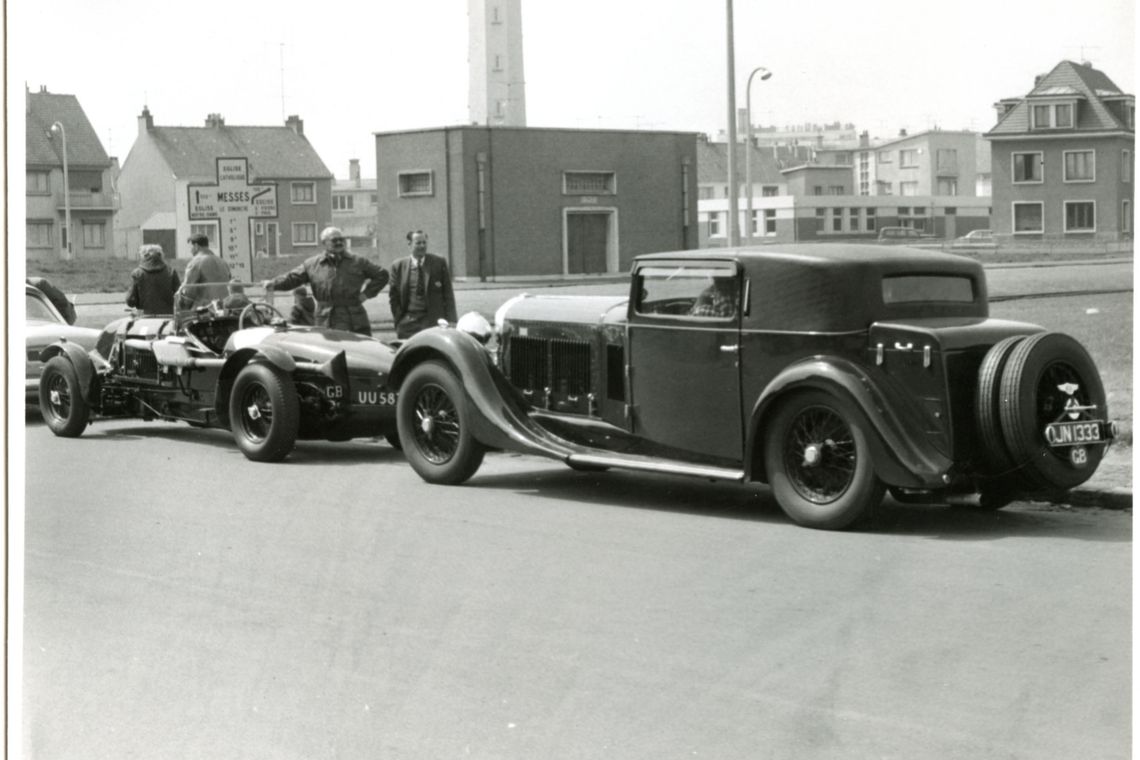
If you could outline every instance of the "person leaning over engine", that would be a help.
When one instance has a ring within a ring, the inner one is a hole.
[[[339,228],[329,227],[320,232],[320,240],[325,248],[324,252],[311,257],[289,272],[262,283],[267,290],[291,290],[305,283],[309,284],[317,304],[315,315],[316,326],[350,331],[371,336],[370,320],[362,302],[378,295],[388,282],[389,274],[384,268],[362,257],[356,256],[347,251],[343,234]]]

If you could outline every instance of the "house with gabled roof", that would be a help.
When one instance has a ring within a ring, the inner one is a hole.
[[[138,135],[123,165],[118,184],[121,201],[118,230],[132,252],[145,242],[161,244],[168,258],[191,256],[187,240],[191,234],[206,234],[214,251],[219,250],[220,220],[190,219],[190,187],[217,183],[217,161],[221,158],[246,158],[249,184],[276,185],[276,217],[250,219],[251,249],[257,257],[317,252],[319,230],[332,223],[332,174],[304,135],[302,119],[294,115],[288,118],[283,126],[228,126],[220,114],[208,114],[203,127],[156,126],[151,112],[145,106],[138,119]]]
[[[995,104],[999,122],[985,135],[991,146],[994,234],[1018,240],[1073,243],[1130,241],[1132,236],[1135,97],[1122,91],[1111,79],[1088,63],[1079,63],[1061,60],[1049,73],[1039,77],[1025,97],[1004,99]]]
[[[38,92],[26,91],[26,254],[28,259],[75,258],[99,258],[113,255],[115,250],[114,221],[118,205],[114,190],[116,164],[107,154],[75,95],[50,93],[42,86]],[[64,235],[68,215],[71,221],[71,229]],[[64,189],[65,161],[68,188]],[[67,247],[69,235],[71,244],[69,253]]]

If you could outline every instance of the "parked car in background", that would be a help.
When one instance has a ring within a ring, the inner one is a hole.
[[[49,346],[61,341],[66,341],[86,351],[94,348],[99,335],[98,330],[70,325],[59,312],[43,292],[31,285],[26,284],[26,321],[25,325],[26,347],[25,403],[36,403],[43,364],[42,351]]]
[[[93,420],[112,418],[160,419],[229,430],[242,453],[252,461],[277,462],[287,457],[298,439],[345,441],[353,438],[384,436],[396,447],[395,394],[385,383],[395,349],[379,340],[339,330],[291,325],[269,304],[257,300],[239,309],[228,309],[217,301],[192,311],[169,316],[130,316],[109,323],[88,348],[70,340],[51,344],[42,353],[44,363],[39,391],[40,410],[47,425],[57,437],[78,437]]]
[[[430,483],[458,484],[474,475],[488,450],[504,449],[552,457],[580,470],[631,469],[726,481],[767,483],[784,513],[802,526],[842,529],[871,516],[887,490],[899,501],[998,508],[1021,496],[1062,493],[1090,478],[1115,434],[1099,373],[1086,350],[1074,338],[1033,325],[990,318],[985,273],[978,261],[936,251],[849,244],[802,244],[640,255],[633,261],[629,296],[519,296],[505,303],[496,314],[494,330],[475,314],[462,317],[457,328],[435,328],[416,334],[399,348],[388,379],[399,388],[397,419],[403,451],[417,474]]]
[[[960,249],[985,249],[997,247],[997,242],[991,230],[987,229],[979,229],[968,232],[967,234],[957,238],[952,243],[950,247]]]
[[[878,235],[878,242],[890,244],[913,244],[919,242],[925,238],[917,229],[906,227],[891,226],[880,228]]]

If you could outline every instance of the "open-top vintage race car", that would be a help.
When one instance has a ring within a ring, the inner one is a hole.
[[[225,309],[219,302],[176,316],[135,316],[118,319],[105,327],[93,351],[66,340],[50,345],[40,356],[45,362],[38,392],[42,417],[57,436],[78,437],[94,418],[137,418],[187,422],[191,425],[229,429],[244,456],[256,461],[281,461],[291,452],[297,439],[340,440],[383,435],[396,446],[395,395],[386,382],[395,350],[379,340],[339,330],[289,325],[270,303],[253,302],[240,309]]]
[[[1089,479],[1114,435],[1098,370],[1085,349],[1071,337],[1028,324],[989,318],[985,271],[974,260],[930,251],[863,245],[805,244],[642,255],[633,261],[629,297],[519,296],[500,307],[492,328],[427,330],[402,344],[388,378],[399,391],[397,418],[405,455],[420,476],[431,483],[458,484],[475,474],[487,449],[508,449],[556,458],[577,469],[627,468],[731,481],[767,482],[781,508],[799,524],[824,528],[844,528],[870,515],[888,488],[897,500],[942,503],[958,501],[997,509],[1019,496],[1063,492]],[[498,339],[493,351],[482,342],[493,332]]]

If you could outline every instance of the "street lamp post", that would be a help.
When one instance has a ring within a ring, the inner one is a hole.
[[[727,34],[727,67],[728,123],[727,164],[729,208],[727,224],[727,242],[729,247],[739,246],[738,218],[739,208],[735,161],[736,141],[736,115],[734,59],[733,0],[726,0]]]
[[[751,86],[753,78],[757,73],[761,72],[761,81],[769,79],[772,74],[764,66],[753,68],[749,75],[746,87],[746,122],[745,163],[745,176],[747,207],[745,222],[746,227],[745,240],[747,245],[751,245],[753,230],[753,191],[751,167],[752,140]]]
[[[65,217],[63,259],[71,259],[72,242],[70,193],[66,133],[61,122],[57,121],[51,125],[51,133],[58,132],[62,139],[63,189],[65,212]]]

